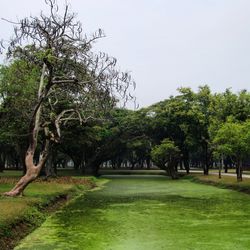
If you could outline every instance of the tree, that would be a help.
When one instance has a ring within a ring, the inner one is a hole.
[[[178,176],[175,169],[176,165],[177,164],[180,157],[180,151],[177,146],[174,145],[174,142],[169,139],[164,139],[160,145],[157,145],[152,149],[151,154],[152,159],[155,164],[160,168],[166,170],[167,174],[173,178],[171,179],[176,179],[179,177]]]
[[[250,121],[245,122],[243,123],[235,122],[230,118],[226,123],[224,123],[218,131],[213,141],[214,146],[215,150],[214,154],[218,157],[219,156],[226,156],[230,157],[236,161],[236,172],[238,181],[242,181],[242,162],[245,157],[249,156],[250,152]]]
[[[4,194],[10,196],[20,195],[28,184],[37,178],[48,157],[50,145],[59,141],[62,127],[71,121],[78,120],[81,124],[92,119],[104,117],[106,112],[115,106],[118,98],[122,98],[126,101],[132,95],[128,94],[128,88],[134,83],[128,73],[119,72],[116,68],[116,59],[108,56],[104,53],[96,54],[92,52],[93,43],[98,39],[104,37],[102,29],[95,33],[89,38],[84,34],[81,23],[76,20],[76,13],[69,13],[69,7],[67,4],[62,15],[59,14],[59,8],[54,0],[46,0],[45,2],[51,11],[48,17],[43,12],[38,16],[32,16],[29,18],[25,18],[15,23],[15,31],[14,36],[7,48],[7,58],[14,60],[23,60],[29,64],[39,68],[40,72],[40,79],[37,83],[37,97],[34,101],[32,111],[29,116],[29,130],[28,128],[29,140],[28,147],[25,158],[25,163],[27,171],[12,190]],[[34,156],[39,147],[42,148],[37,164],[34,163]]]
[[[136,137],[134,138],[130,138],[126,144],[126,157],[129,162],[131,165],[131,169],[134,169],[137,164],[141,169],[142,167],[143,169],[145,161],[147,164],[147,168],[151,167],[150,166],[150,158],[151,144],[149,138],[145,137],[141,137],[141,138]]]

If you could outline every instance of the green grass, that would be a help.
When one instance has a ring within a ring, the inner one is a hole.
[[[30,184],[25,191],[25,196],[12,198],[13,197],[7,197],[0,195],[0,249],[10,249],[13,244],[17,241],[10,238],[19,237],[19,233],[12,229],[17,225],[22,227],[18,230],[30,231],[32,228],[36,227],[42,223],[47,215],[42,209],[53,203],[54,200],[63,195],[65,196],[69,194],[73,195],[80,192],[82,193],[91,186],[94,180],[88,180],[82,179],[76,180],[68,177],[52,180],[50,181],[43,181],[39,180],[36,182]],[[5,173],[5,175],[0,177],[0,194],[10,190],[18,179],[18,173],[11,172],[11,174]],[[22,236],[24,232],[20,232]]]
[[[100,175],[166,175],[166,171],[157,169],[133,169],[135,170],[127,169],[100,169],[99,172]]]
[[[69,169],[58,169],[57,172],[58,176],[82,176],[81,170]],[[0,177],[18,177],[22,176],[23,172],[22,170],[5,170],[2,172],[0,172]]]
[[[62,184],[59,185],[54,183],[46,183],[48,184],[40,183],[34,183],[29,186],[25,192],[25,196],[23,197],[12,198],[8,197],[0,196],[0,211],[1,209],[0,218],[0,225],[10,221],[17,218],[21,215],[26,212],[26,208],[27,209],[33,205],[38,205],[38,204],[42,205],[48,203],[52,199],[62,193],[65,193],[74,187],[72,185]],[[11,184],[0,184],[0,193],[3,193],[11,189],[13,185]]]
[[[244,178],[243,176],[243,181],[239,182],[237,181],[236,176],[223,176],[223,174],[220,180],[218,177],[218,175],[208,175],[196,174],[192,174],[192,178],[193,177],[195,181],[211,184],[213,185],[217,185],[218,187],[236,189],[234,190],[242,191],[246,192],[250,194],[250,178]]]
[[[0,172],[0,177],[18,177],[22,176],[23,172],[22,170],[5,170],[2,172]]]
[[[80,197],[53,216],[47,219],[45,223],[26,238],[17,249],[30,249],[43,250],[58,249],[110,250],[151,250],[194,249],[201,250],[211,249],[215,250],[232,249],[250,249],[250,196],[246,194],[202,184],[193,183],[190,179],[185,179],[174,181],[162,176],[123,177],[112,177],[104,189],[87,193],[85,197]]]
[[[232,174],[236,174],[236,170],[234,169],[228,169],[228,173]],[[209,172],[212,173],[217,173],[220,171],[217,169],[210,169]],[[243,170],[243,174],[249,175],[250,173],[250,171],[248,170]],[[222,175],[224,172],[224,170],[222,170]]]

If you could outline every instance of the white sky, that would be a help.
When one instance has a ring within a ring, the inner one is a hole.
[[[249,89],[250,83],[250,0],[244,0],[121,0],[68,0],[72,7],[73,11],[78,13],[78,18],[86,29],[87,34],[100,28],[104,29],[107,37],[98,42],[95,49],[103,51],[117,58],[121,69],[130,71],[137,84],[136,94],[138,102],[141,107],[149,105],[167,98],[169,95],[176,94],[176,89],[181,86],[189,86],[196,90],[199,85],[208,84],[214,92],[220,92],[231,86],[234,92],[244,89]],[[0,16],[13,20],[32,14],[38,14],[40,10],[45,8],[44,0],[1,0]],[[12,25],[0,20],[0,38],[7,39],[12,31]],[[58,0],[59,5],[64,6],[65,0]]]

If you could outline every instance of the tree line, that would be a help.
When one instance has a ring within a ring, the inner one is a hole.
[[[95,118],[79,123],[78,119],[65,122],[64,128],[61,132],[60,141],[53,143],[50,148],[48,160],[44,171],[47,176],[56,175],[56,168],[65,164],[68,160],[72,160],[76,169],[80,169],[83,174],[92,174],[97,175],[100,167],[107,167],[118,168],[122,166],[130,169],[139,168],[149,168],[153,165],[165,170],[172,178],[178,178],[177,169],[185,169],[188,174],[191,168],[201,168],[206,175],[212,167],[223,167],[226,173],[229,167],[235,167],[238,180],[242,179],[243,167],[247,167],[250,156],[250,93],[244,90],[234,94],[229,88],[222,93],[213,94],[208,86],[201,86],[196,93],[190,88],[178,88],[179,94],[151,106],[134,111],[123,108],[112,107],[109,111],[104,114],[102,109],[95,110],[96,114]],[[36,68],[28,69],[24,62],[18,59],[9,65],[1,67],[1,93],[2,97],[1,110],[1,170],[7,165],[21,169],[25,164],[25,156],[28,145],[28,122],[33,103],[36,98],[36,84],[35,78],[40,75]],[[57,103],[64,106],[72,105],[69,99],[65,97]],[[45,120],[49,121],[55,114],[47,108]],[[38,144],[38,148],[34,160],[38,161],[42,145]]]
[[[209,169],[215,167],[220,169],[223,167],[226,173],[230,167],[235,168],[238,180],[242,180],[242,175],[243,167],[248,167],[250,158],[250,131],[249,127],[250,107],[250,93],[244,90],[234,94],[229,88],[222,93],[212,93],[207,85],[199,87],[197,93],[190,88],[178,88],[179,94],[149,107],[134,111],[122,109],[118,109],[114,110],[112,119],[108,123],[108,131],[105,132],[106,138],[100,141],[98,148],[101,154],[94,154],[95,161],[91,169],[97,168],[96,173],[100,164],[109,160],[116,167],[124,165],[133,169],[135,166],[141,168],[149,168],[153,164],[162,169],[166,170],[167,174],[174,178],[178,178],[177,169],[184,169],[188,174],[191,168],[201,168],[206,176],[209,172]],[[108,148],[114,145],[114,149]]]

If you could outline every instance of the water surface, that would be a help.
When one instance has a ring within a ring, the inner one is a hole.
[[[105,176],[110,180],[103,189],[87,193],[85,196],[79,197],[62,210],[49,217],[42,226],[26,237],[16,249],[45,250],[115,250],[123,250],[194,249],[221,249],[250,249],[250,196],[246,194],[201,184],[192,183],[188,180],[180,180],[174,181],[162,176]]]

